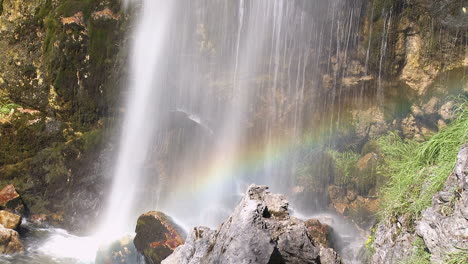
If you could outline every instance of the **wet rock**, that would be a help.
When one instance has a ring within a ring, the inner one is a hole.
[[[327,264],[342,264],[341,258],[338,255],[333,249],[329,248],[321,247],[320,250],[320,263]]]
[[[357,163],[357,166],[360,171],[363,171],[371,167],[372,166],[374,166],[377,161],[378,156],[376,153],[370,152],[372,153],[368,153],[359,159]]]
[[[138,219],[136,229],[136,235],[134,239],[134,243],[137,251],[144,255],[146,263],[151,264],[159,263],[172,253],[177,247],[183,244],[185,235],[182,229],[168,216],[161,212],[153,211],[141,215]]]
[[[331,248],[332,246],[332,235],[333,229],[329,226],[327,224],[323,224],[317,219],[310,219],[306,221],[305,222],[305,226],[307,230],[307,234],[312,238],[314,242],[318,243],[321,246],[327,248]]]
[[[358,196],[357,192],[351,189],[349,189],[348,191],[347,189],[346,199],[351,202],[355,201],[356,200]]]
[[[9,229],[17,229],[21,223],[22,216],[17,215],[4,210],[1,210],[0,213],[0,224]]]
[[[190,264],[203,263],[221,263],[225,264],[244,263],[339,263],[339,256],[332,254],[333,250],[323,250],[310,239],[303,221],[289,215],[288,203],[282,195],[269,193],[267,186],[251,185],[245,196],[228,219],[216,231],[205,227],[197,227],[193,229],[185,244],[179,247],[166,259],[162,263],[167,264],[186,263]]]
[[[346,190],[340,187],[334,185],[330,185],[328,188],[328,193],[331,200],[334,200],[339,199],[345,195],[346,194]]]
[[[426,115],[431,115],[437,113],[439,101],[440,100],[436,97],[432,97],[427,103],[423,105],[423,110]]]
[[[11,184],[10,184],[6,186],[0,191],[0,209],[9,211],[18,214],[22,215],[26,214],[26,208],[23,201],[13,185]]]
[[[11,229],[8,229],[0,225],[0,254],[12,254],[16,253],[21,252],[25,249],[19,239],[19,233]]]
[[[445,121],[453,119],[454,115],[454,111],[455,103],[454,101],[449,101],[442,105],[439,111],[439,114],[442,118]]]
[[[130,236],[127,236],[117,241],[106,247],[101,247],[97,253],[96,257],[95,264],[118,264],[116,263],[123,264],[132,264],[139,263],[138,260],[139,256]]]
[[[459,151],[457,164],[454,172],[449,177],[446,182],[444,189],[433,197],[432,206],[424,211],[421,219],[417,224],[416,228],[417,232],[423,239],[431,254],[431,262],[436,263],[445,263],[445,258],[446,254],[454,252],[461,248],[466,248],[468,235],[468,148],[467,144]]]

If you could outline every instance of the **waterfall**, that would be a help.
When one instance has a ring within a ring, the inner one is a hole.
[[[334,55],[340,63],[347,59],[346,52],[354,46],[359,4],[347,4],[343,1],[263,0],[216,1],[212,0],[185,1],[143,0],[137,19],[129,64],[131,68],[128,85],[129,90],[123,118],[119,150],[115,165],[115,171],[101,231],[105,234],[119,234],[132,230],[137,216],[147,210],[161,210],[183,221],[187,226],[200,225],[216,226],[230,211],[247,185],[251,183],[267,184],[277,191],[288,193],[298,182],[291,174],[297,171],[310,143],[309,135],[315,124],[306,117],[334,103],[336,98],[330,98],[331,102],[317,102],[324,64],[320,61],[330,61]],[[341,77],[340,73],[334,71],[333,76]],[[128,0],[127,5],[137,2]],[[346,55],[340,60],[341,53]]]
[[[138,195],[139,178],[149,153],[148,146],[155,131],[158,117],[153,106],[162,94],[156,87],[163,85],[163,77],[160,68],[164,67],[163,47],[166,40],[173,7],[172,1],[158,0],[149,0],[143,2],[144,7],[137,23],[134,41],[131,54],[130,69],[129,94],[122,129],[119,152],[116,163],[115,173],[106,213],[101,231],[106,235],[115,236],[124,234],[134,223],[129,221],[135,220],[128,217],[132,212],[135,200]]]

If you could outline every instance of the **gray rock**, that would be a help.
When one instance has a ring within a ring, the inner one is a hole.
[[[371,261],[372,264],[394,264],[406,259],[411,256],[412,252],[412,245],[415,239],[415,235],[401,229],[401,225],[399,222],[394,224],[388,223],[380,223],[377,227],[375,234],[375,239],[374,243],[375,253],[372,258]]]
[[[417,222],[416,231],[423,238],[425,243],[431,254],[431,261],[434,263],[444,263],[446,254],[452,252],[456,252],[458,248],[465,248],[468,244],[468,218],[467,220],[468,202],[468,145],[464,145],[458,155],[458,161],[454,172],[449,177],[446,182],[444,189],[433,197],[433,201],[432,206],[423,212],[421,220]]]
[[[331,249],[321,249],[318,245],[314,245],[308,235],[303,221],[289,215],[288,203],[282,195],[269,193],[266,186],[251,185],[245,196],[229,218],[215,231],[205,227],[198,227],[193,229],[185,244],[177,248],[174,253],[164,260],[162,264],[174,264],[185,263],[189,264],[208,263],[236,264],[249,263],[265,264],[270,263],[341,263],[337,254]]]

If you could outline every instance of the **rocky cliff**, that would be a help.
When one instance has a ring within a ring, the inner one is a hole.
[[[125,55],[119,52],[126,41],[124,35],[128,26],[128,19],[121,11],[119,0],[88,1],[50,0],[24,1],[20,0],[5,0],[0,3],[0,186],[13,183],[22,194],[33,214],[46,214],[70,226],[78,226],[72,215],[83,210],[93,215],[99,206],[97,197],[101,191],[102,168],[96,166],[96,161],[103,163],[100,152],[104,148],[103,139],[108,135],[103,128],[107,126],[115,112],[120,89],[122,65]]]

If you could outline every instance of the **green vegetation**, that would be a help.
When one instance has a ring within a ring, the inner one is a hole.
[[[447,178],[453,170],[460,146],[468,142],[468,104],[465,98],[459,105],[457,113],[457,118],[447,127],[431,137],[428,141],[422,143],[418,143],[414,141],[406,141],[402,139],[394,132],[380,138],[378,142],[381,153],[384,157],[384,163],[380,168],[381,173],[387,176],[389,181],[387,186],[383,188],[382,207],[380,213],[380,217],[387,219],[393,219],[398,216],[403,215],[407,215],[413,220],[417,218],[421,212],[431,204],[431,198],[436,192],[440,191]]]
[[[357,168],[356,164],[360,157],[359,154],[352,151],[339,152],[334,150],[328,150],[328,154],[332,157],[335,165],[335,184],[340,185],[344,185],[349,184],[356,172]]]
[[[461,248],[463,249],[459,249],[457,252],[449,253],[447,254],[446,263],[449,264],[464,264],[468,263],[468,248]]]
[[[4,117],[10,113],[12,109],[15,109],[19,107],[19,105],[12,103],[8,103],[10,104],[0,105],[0,118],[2,118]]]
[[[373,256],[375,253],[375,246],[374,248],[375,234],[376,228],[374,227],[372,228],[371,229],[371,233],[368,237],[368,238],[365,243],[365,247]]]
[[[431,263],[430,258],[431,254],[427,251],[426,246],[422,238],[418,237],[417,237],[415,241],[413,243],[413,250],[412,254],[409,258],[402,262],[399,263],[401,264],[429,264]]]

